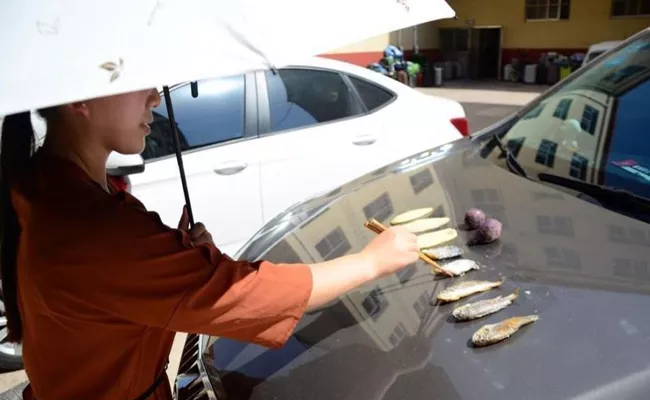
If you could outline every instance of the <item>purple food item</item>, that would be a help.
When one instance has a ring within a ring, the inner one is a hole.
[[[466,212],[464,220],[467,228],[471,230],[476,229],[482,226],[486,219],[486,215],[483,211],[477,208],[471,208]]]
[[[502,224],[497,220],[493,218],[488,218],[479,228],[474,235],[468,242],[467,244],[471,246],[472,245],[486,244],[491,243],[495,241],[500,237],[502,229]]]

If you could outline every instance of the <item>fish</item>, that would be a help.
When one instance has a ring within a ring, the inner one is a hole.
[[[487,346],[501,341],[509,337],[518,331],[521,327],[539,320],[539,315],[528,315],[526,316],[517,316],[506,319],[498,323],[484,325],[475,332],[472,337],[472,343],[476,346]]]
[[[501,285],[505,280],[504,278],[500,281],[484,281],[470,280],[461,282],[448,286],[437,294],[437,300],[444,302],[452,302],[477,293],[488,291]]]
[[[465,259],[460,259],[462,260],[457,260],[447,263],[441,266],[446,270],[456,276],[460,276],[464,275],[467,271],[473,270],[480,269],[481,265],[473,260]]]
[[[462,256],[464,252],[460,247],[451,245],[446,245],[448,246],[443,246],[432,248],[422,250],[426,255],[435,260],[439,261],[447,259],[456,258]]]
[[[495,313],[508,306],[518,297],[519,291],[517,287],[512,294],[505,296],[499,296],[494,298],[482,300],[460,306],[454,309],[452,313],[453,317],[458,321],[467,321],[480,318],[490,314]]]

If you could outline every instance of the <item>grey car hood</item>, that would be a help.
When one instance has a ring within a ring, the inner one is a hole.
[[[375,281],[304,317],[287,344],[278,350],[210,337],[203,359],[215,389],[228,393],[228,399],[500,399],[650,399],[650,272],[650,229],[649,225],[604,209],[566,193],[520,178],[474,155],[476,149],[465,140],[389,166],[319,198],[297,206],[277,218],[250,243],[241,256],[250,259],[265,258],[272,261],[313,263],[361,250],[374,235],[362,225],[371,216],[387,223],[396,214],[419,207],[435,207],[437,216],[450,216],[452,227],[457,227],[469,207],[478,207],[502,221],[504,228],[500,241],[490,245],[465,248],[466,232],[460,230],[456,244],[466,249],[465,256],[487,267],[455,279],[435,279],[421,261],[394,275]],[[452,282],[467,279],[507,279],[501,288],[470,298],[473,300],[521,291],[513,305],[484,319],[456,324],[449,315],[456,304],[438,306],[430,298]],[[479,327],[514,315],[538,314],[540,319],[500,344],[480,349],[472,348],[470,338]]]

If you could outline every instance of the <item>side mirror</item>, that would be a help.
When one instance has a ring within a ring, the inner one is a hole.
[[[141,155],[137,154],[133,155],[126,155],[116,152],[112,152],[109,156],[106,167],[108,174],[114,176],[123,176],[135,174],[143,172],[145,169],[145,165],[144,160]]]

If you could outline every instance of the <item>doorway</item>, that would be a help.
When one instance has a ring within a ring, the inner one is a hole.
[[[475,79],[500,79],[501,62],[502,27],[476,27],[471,29],[470,46],[470,78]]]

